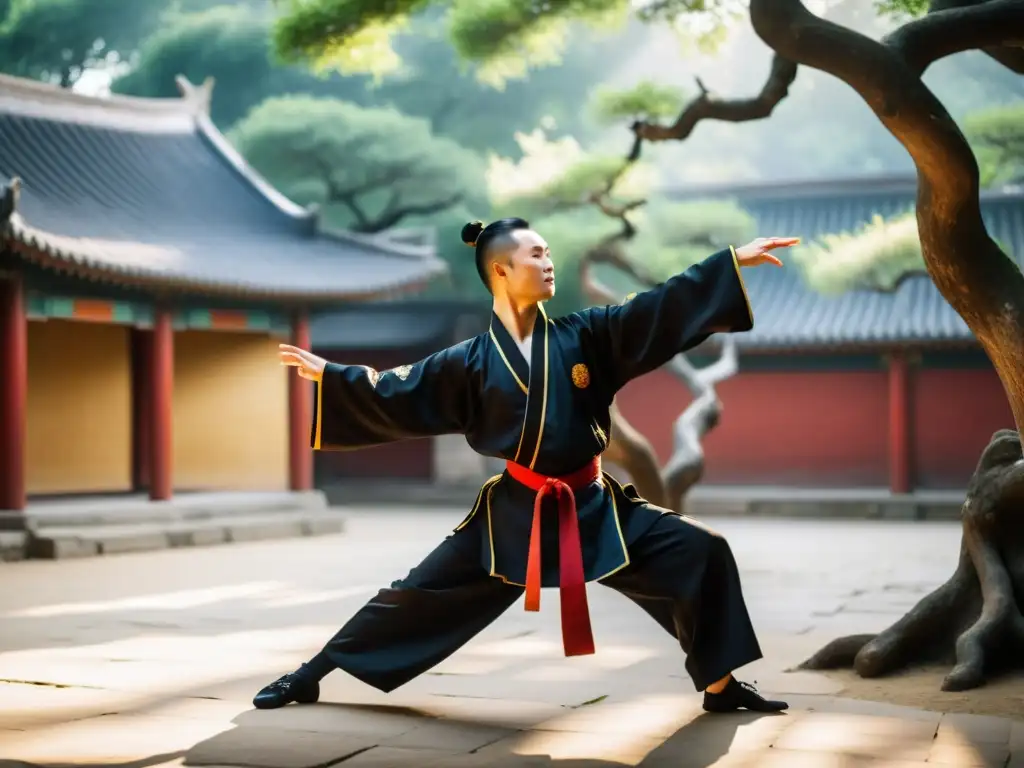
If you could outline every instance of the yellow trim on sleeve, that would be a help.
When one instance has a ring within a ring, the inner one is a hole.
[[[322,428],[322,416],[323,412],[322,403],[323,382],[321,376],[321,380],[316,382],[316,413],[313,450],[321,450]]]
[[[733,263],[746,305],[751,326],[754,324],[754,317],[752,308],[747,290],[742,274],[735,248],[733,246],[729,246],[733,261]]]

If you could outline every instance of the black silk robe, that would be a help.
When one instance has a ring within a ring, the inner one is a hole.
[[[753,327],[752,313],[733,248],[719,252],[652,289],[632,296],[619,305],[589,308],[561,318],[549,318],[541,307],[534,330],[530,366],[503,325],[493,314],[489,331],[436,353],[414,364],[380,372],[358,365],[328,364],[316,389],[312,444],[316,450],[352,450],[404,439],[459,433],[477,453],[512,461],[548,476],[564,475],[580,468],[604,451],[609,442],[611,399],[630,380],[656,369],[717,332],[745,332]],[[535,493],[503,473],[485,482],[467,517],[455,530],[452,541],[479,560],[490,576],[524,586]],[[599,580],[629,565],[628,547],[668,510],[651,505],[605,472],[599,481],[575,493],[586,581]],[[545,511],[542,538],[543,587],[558,586],[558,524],[553,501],[551,515]]]

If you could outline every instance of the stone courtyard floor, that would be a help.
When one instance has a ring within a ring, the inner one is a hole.
[[[881,630],[953,571],[959,544],[959,526],[952,523],[729,519],[708,521],[728,536],[742,568],[748,601],[766,656],[739,676],[789,700],[793,709],[777,716],[703,714],[675,642],[626,599],[595,584],[589,591],[598,653],[569,660],[561,656],[557,592],[546,591],[540,614],[526,614],[519,603],[456,656],[402,689],[385,696],[337,672],[324,680],[321,704],[263,712],[250,708],[254,691],[312,654],[376,588],[402,576],[461,518],[461,511],[354,510],[344,535],[68,561],[0,564],[0,766],[239,766],[255,768],[526,766],[621,766],[800,768],[971,766],[1024,767],[1024,686],[1012,683],[957,695],[917,691],[921,709],[850,698],[841,677],[784,672],[836,634]],[[899,688],[901,680],[875,683]]]

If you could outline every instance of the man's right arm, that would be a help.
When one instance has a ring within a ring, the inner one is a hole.
[[[466,347],[463,343],[434,354],[414,364],[379,372],[362,365],[327,364],[316,388],[311,444],[316,450],[351,450],[406,439],[466,432],[469,410]]]
[[[638,294],[621,304],[590,308],[580,314],[596,347],[603,376],[614,393],[631,380],[662,366],[676,355],[698,345],[715,332],[748,332],[753,326],[753,317],[734,249],[728,248],[691,267],[656,287]]]

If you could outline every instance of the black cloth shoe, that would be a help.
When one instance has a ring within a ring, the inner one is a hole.
[[[253,700],[253,706],[258,709],[269,709],[280,708],[290,703],[311,704],[318,702],[320,693],[319,684],[316,680],[311,680],[293,672],[285,675],[265,687],[257,693]]]
[[[741,709],[757,712],[777,712],[788,709],[788,703],[781,701],[767,700],[761,696],[753,685],[731,678],[724,689],[718,693],[712,693],[705,691],[703,706],[705,711],[718,713],[735,711]]]

